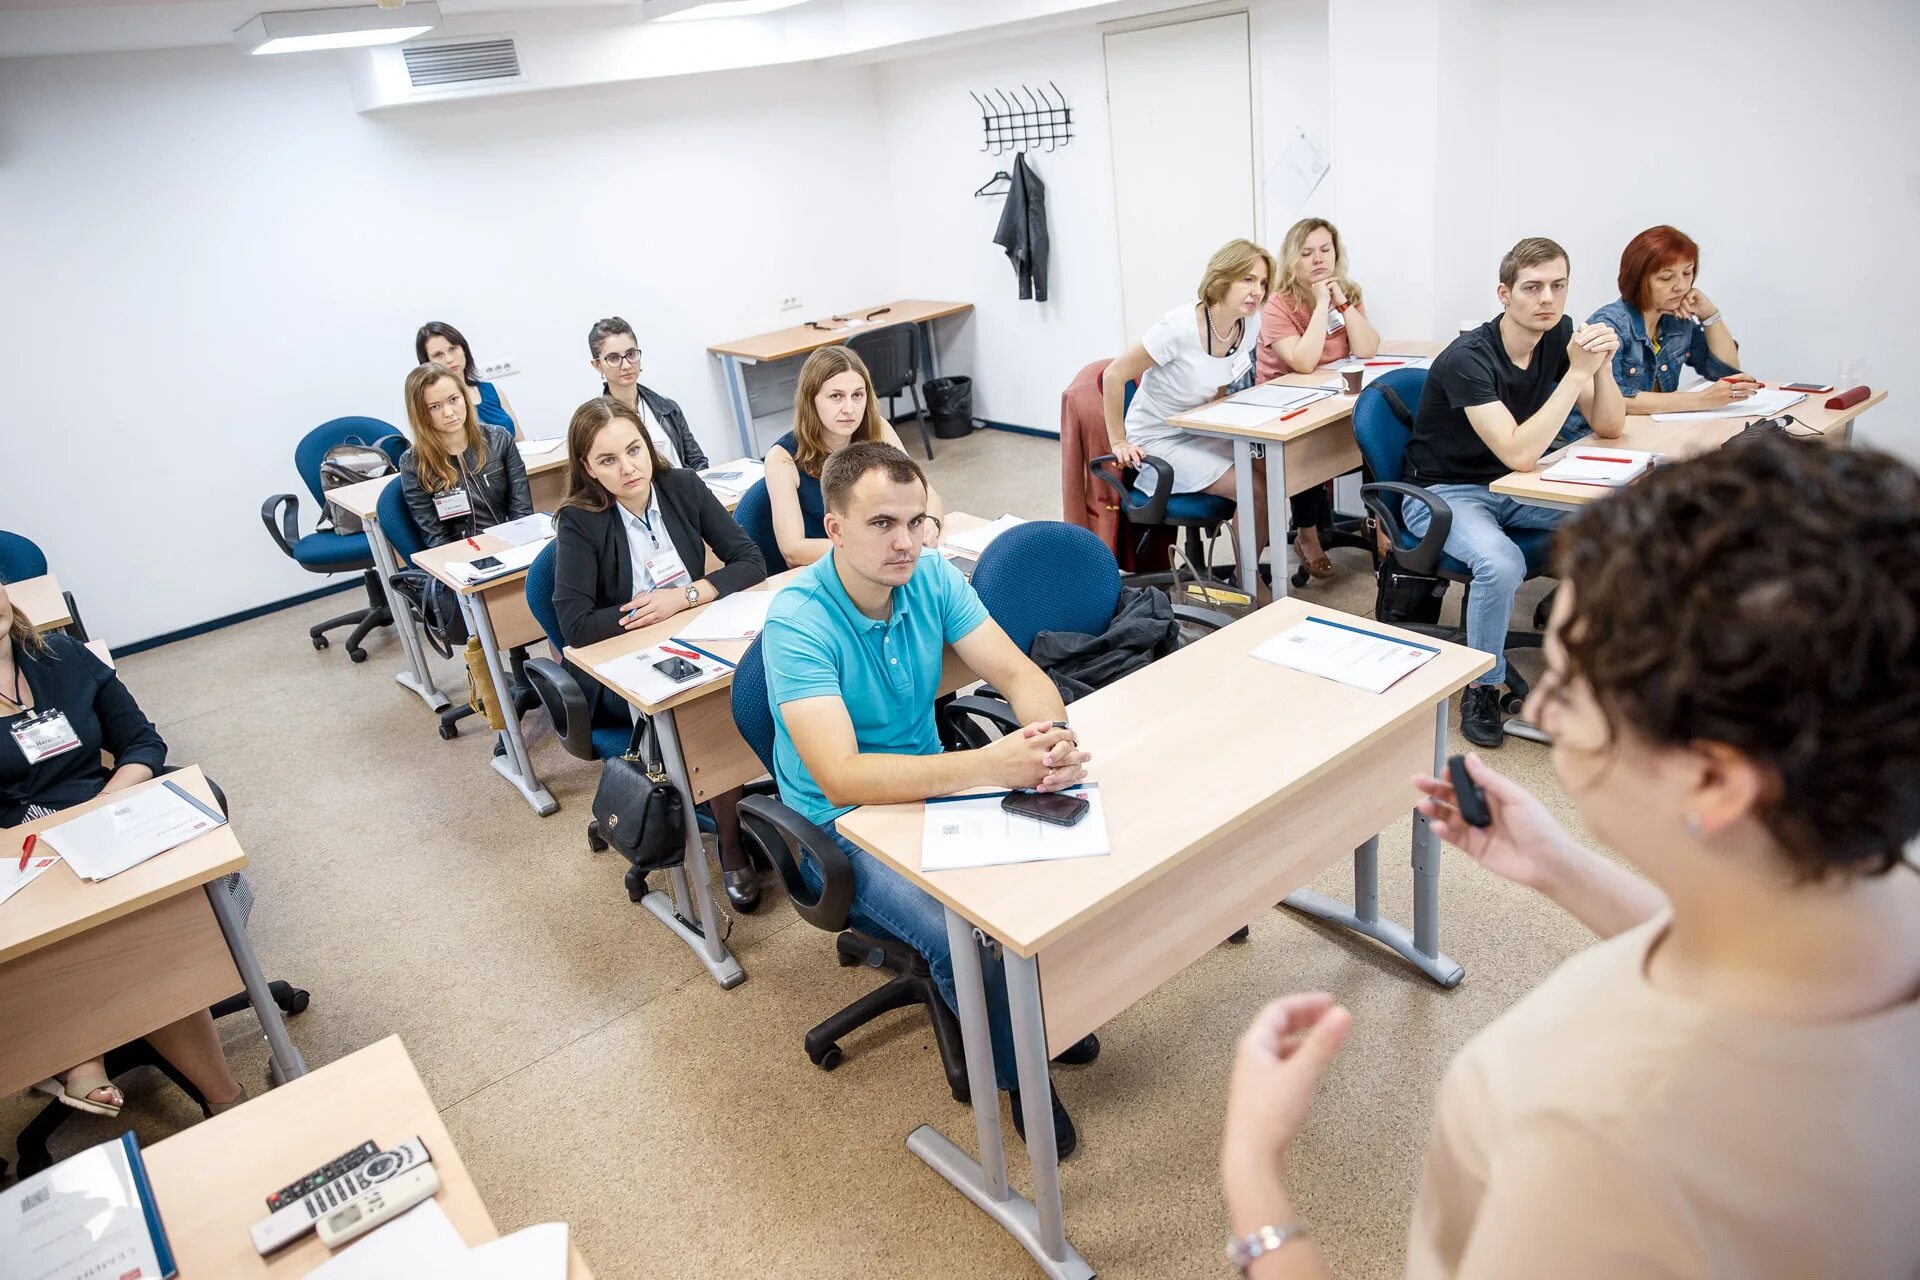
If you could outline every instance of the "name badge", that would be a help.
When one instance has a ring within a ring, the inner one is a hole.
[[[646,560],[646,570],[655,590],[684,586],[691,582],[690,574],[675,549],[669,544]]]
[[[1230,365],[1229,383],[1236,381],[1251,368],[1253,360],[1251,349],[1235,354]]]
[[[433,502],[436,515],[443,520],[452,519],[469,515],[472,509],[468,495],[464,488],[456,488],[435,496]]]
[[[1327,333],[1330,335],[1341,331],[1345,326],[1344,316],[1341,312],[1329,306],[1328,312]]]
[[[58,756],[79,747],[80,741],[64,714],[55,709],[35,715],[26,716],[11,728],[12,736],[28,764],[36,764],[46,759]]]

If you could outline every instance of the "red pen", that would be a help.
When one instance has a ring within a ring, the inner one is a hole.
[[[1277,420],[1284,422],[1307,412],[1311,405],[1305,405],[1282,414]]]
[[[663,643],[660,647],[662,652],[687,659],[696,662],[700,660],[701,655],[693,651],[677,648]]]
[[[466,540],[473,549],[480,550],[478,543],[472,536],[468,536]]]
[[[37,834],[29,833],[24,840],[18,869],[23,872],[27,867],[30,855],[37,842]]]
[[[1602,455],[1575,455],[1578,459],[1620,464],[1631,464],[1632,459],[1620,457],[1613,457]]]
[[[1755,379],[1746,378],[1743,376],[1735,376],[1720,379],[1721,382],[1728,382],[1751,381],[1754,386],[1758,389],[1764,389],[1766,384]]]
[[[1402,365],[1406,361],[1398,360],[1373,360],[1364,362],[1364,367],[1372,367],[1393,366]]]

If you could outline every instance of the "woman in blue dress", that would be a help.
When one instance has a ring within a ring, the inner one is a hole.
[[[460,331],[445,322],[429,321],[418,329],[415,341],[417,364],[436,363],[448,369],[461,379],[474,397],[478,416],[482,423],[503,428],[511,437],[518,438],[517,420],[508,401],[492,382],[481,381],[469,344]]]

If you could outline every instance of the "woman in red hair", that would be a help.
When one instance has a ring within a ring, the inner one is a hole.
[[[1699,263],[1698,245],[1673,226],[1659,225],[1637,234],[1623,250],[1618,277],[1619,298],[1595,311],[1588,323],[1605,323],[1619,334],[1620,346],[1614,357],[1614,374],[1630,414],[1717,408],[1748,398],[1760,384],[1738,371],[1739,348],[1718,308],[1695,284]],[[1709,382],[1703,389],[1681,392],[1681,366],[1688,365]]]

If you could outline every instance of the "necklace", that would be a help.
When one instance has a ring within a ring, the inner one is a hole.
[[[1213,345],[1224,341],[1217,332],[1212,321],[1210,304],[1203,304],[1209,337],[1208,356],[1214,356]],[[1237,319],[1231,333],[1231,340],[1227,342],[1229,354],[1239,342],[1244,334],[1245,318]]]

